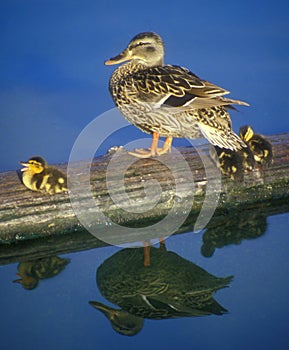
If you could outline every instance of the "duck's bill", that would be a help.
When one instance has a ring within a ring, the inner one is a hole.
[[[15,283],[22,283],[22,278],[18,278],[20,279],[16,279],[11,282]],[[19,277],[21,277],[21,275],[19,273],[15,274]]]
[[[89,301],[89,304],[93,307],[99,310],[100,311],[110,320],[115,316],[117,316],[120,311],[105,305],[99,302],[93,301]]]
[[[25,167],[21,169],[22,172],[27,170],[28,168],[28,164],[29,163],[25,162],[20,161],[20,164]]]
[[[123,52],[116,56],[104,62],[106,66],[107,65],[111,65],[118,64],[120,63],[131,59],[130,55],[126,52],[128,51],[123,51]]]
[[[21,284],[22,283],[22,279],[21,278],[19,279],[14,280],[11,282],[16,283],[20,283]]]

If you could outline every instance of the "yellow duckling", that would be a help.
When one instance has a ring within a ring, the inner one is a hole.
[[[242,182],[244,179],[243,158],[241,153],[227,149],[225,149],[215,146],[210,145],[210,155],[213,160],[222,173],[230,178],[235,181]]]
[[[246,143],[250,149],[253,154],[256,163],[264,167],[268,167],[272,164],[273,158],[272,144],[262,135],[258,134],[255,134],[251,126],[245,125],[240,128],[240,133],[239,131],[240,136]]]
[[[254,169],[256,164],[254,156],[250,148],[248,147],[244,148],[238,151],[242,158],[243,170],[246,172],[252,171]]]
[[[67,192],[67,177],[59,170],[51,166],[48,166],[47,162],[41,156],[35,156],[30,158],[27,162],[21,162],[19,163],[25,167],[21,169],[22,173],[22,181],[25,186],[29,189],[34,191],[45,192],[51,195],[56,193]]]
[[[50,257],[46,257],[30,261],[27,261],[19,263],[17,276],[21,277],[13,281],[14,283],[18,283],[22,285],[22,287],[28,290],[31,290],[37,287],[40,280],[41,280],[53,277],[59,274],[66,266],[69,262],[69,259],[61,258],[57,256],[52,256]]]

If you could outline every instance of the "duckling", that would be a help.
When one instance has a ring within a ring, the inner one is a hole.
[[[59,274],[66,266],[70,261],[69,259],[61,258],[57,256],[50,256],[52,257],[47,257],[29,261],[19,263],[17,276],[21,277],[13,281],[14,283],[18,283],[22,285],[22,287],[28,290],[31,290],[37,287],[40,280],[41,280],[53,277]]]
[[[19,163],[25,167],[20,170],[23,172],[22,177],[22,181],[25,186],[29,189],[33,191],[45,192],[51,195],[56,193],[67,192],[67,177],[59,170],[53,167],[48,165],[45,159],[39,156],[33,156],[26,162],[21,162]]]
[[[210,145],[210,155],[214,162],[224,175],[228,176],[235,181],[242,182],[244,179],[243,158],[241,153],[227,149],[225,149],[215,146]]]
[[[246,125],[241,127],[239,132],[240,136],[248,146],[253,154],[255,162],[259,165],[265,168],[270,166],[273,161],[273,153],[271,144],[263,135],[259,134],[255,134],[251,126]]]
[[[137,35],[132,39],[126,49],[116,56],[106,61],[105,65],[123,64],[116,69],[110,78],[109,89],[116,106],[128,121],[144,132],[152,134],[153,140],[149,151],[137,150],[128,154],[141,158],[145,158],[157,156],[170,152],[173,138],[189,138],[206,137],[211,144],[224,148],[235,150],[245,147],[244,141],[233,132],[231,120],[228,110],[233,104],[247,106],[247,102],[223,97],[230,92],[200,78],[186,68],[174,65],[164,64],[164,45],[162,39],[158,34],[151,32],[145,32]],[[159,137],[166,137],[163,147],[159,149],[158,144]]]
[[[245,147],[247,148],[243,148],[237,152],[242,156],[242,163],[244,172],[252,171],[255,167],[256,164],[253,153],[249,147]]]

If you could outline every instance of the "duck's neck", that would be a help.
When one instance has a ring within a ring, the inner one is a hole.
[[[119,81],[123,79],[126,75],[135,73],[148,67],[144,64],[139,62],[134,61],[130,61],[118,67],[113,73],[110,80],[110,85],[113,85],[119,83]]]

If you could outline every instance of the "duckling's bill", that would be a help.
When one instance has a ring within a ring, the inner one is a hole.
[[[23,168],[21,168],[21,172],[27,171],[28,169],[28,165],[30,165],[26,162],[20,161],[19,163],[23,166],[25,167]]]

